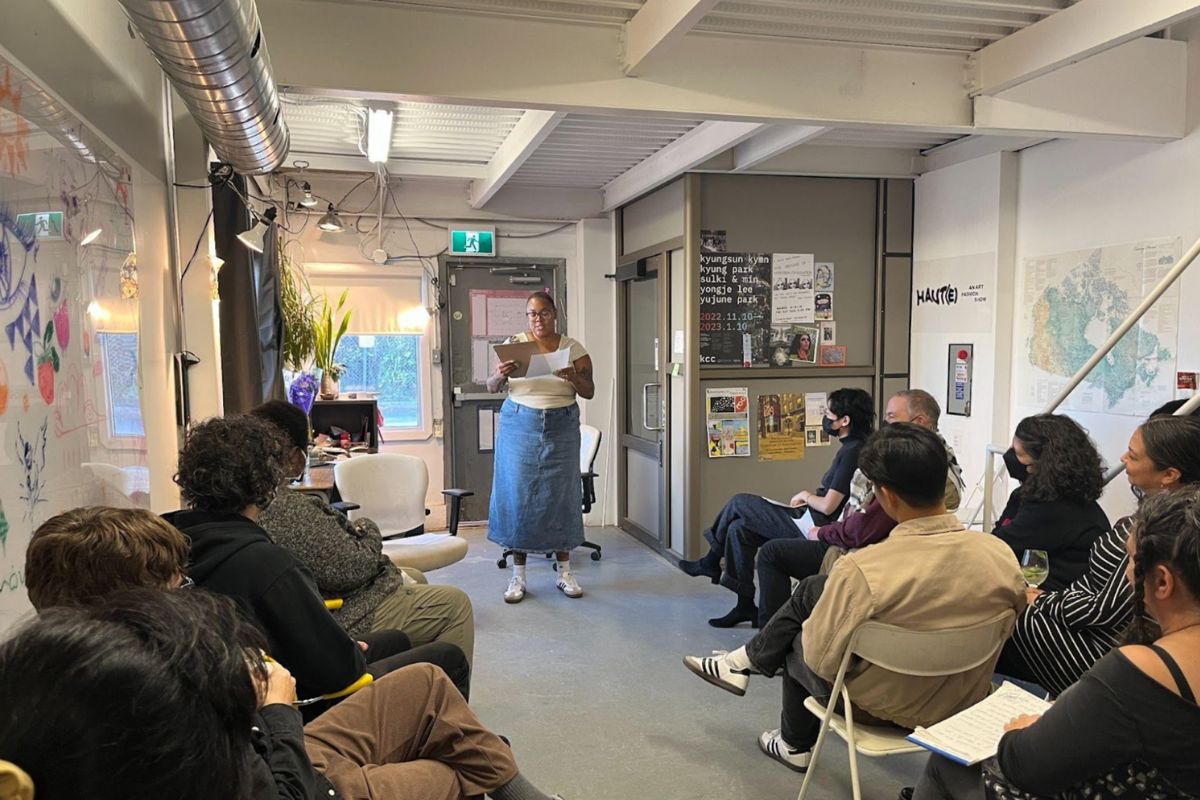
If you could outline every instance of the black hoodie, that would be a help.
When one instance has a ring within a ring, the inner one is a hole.
[[[366,663],[359,647],[330,615],[309,571],[287,551],[273,543],[263,528],[238,513],[185,510],[165,514],[163,518],[189,537],[191,546],[188,573],[198,587],[233,598],[242,613],[268,637],[270,656],[286,667],[296,679],[299,697],[305,698],[334,693],[350,686],[366,672]]]

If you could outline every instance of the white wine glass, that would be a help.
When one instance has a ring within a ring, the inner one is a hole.
[[[1047,552],[1043,550],[1027,549],[1022,556],[1021,563],[1022,574],[1027,585],[1031,587],[1038,587],[1047,579],[1049,571],[1049,561]]]

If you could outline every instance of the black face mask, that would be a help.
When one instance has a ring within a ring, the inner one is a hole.
[[[830,420],[827,416],[822,419],[822,429],[829,437],[837,437],[838,433],[837,429],[833,428],[834,420]]]
[[[1015,449],[1010,448],[1002,455],[1009,475],[1014,479],[1022,483],[1027,479],[1029,474],[1027,466],[1018,460]]]

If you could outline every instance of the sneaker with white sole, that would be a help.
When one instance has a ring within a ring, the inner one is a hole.
[[[510,579],[504,595],[505,602],[511,604],[520,602],[525,597],[526,591],[526,578],[514,574]]]
[[[559,574],[555,586],[567,596],[573,598],[582,597],[583,591],[573,574],[568,572],[564,574]]]
[[[723,651],[714,651],[714,656],[706,657],[686,656],[683,660],[686,667],[704,680],[729,692],[740,697],[745,695],[751,670],[738,670],[730,666],[727,661],[727,653]]]
[[[800,750],[790,747],[783,738],[780,729],[774,729],[761,734],[758,740],[759,746],[763,753],[796,772],[806,772],[811,758],[811,750]]]

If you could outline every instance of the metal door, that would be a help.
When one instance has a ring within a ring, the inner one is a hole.
[[[488,394],[485,380],[497,362],[491,346],[526,329],[524,314],[527,295],[542,290],[552,295],[559,309],[558,331],[567,332],[563,273],[565,262],[561,259],[451,259],[441,258],[441,283],[446,289],[447,306],[443,315],[447,351],[443,359],[446,391],[446,485],[474,491],[475,495],[463,501],[462,520],[486,521],[492,484],[494,440],[500,407],[507,393]]]

